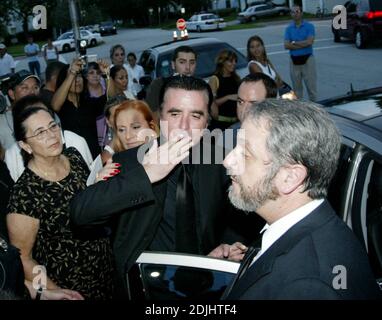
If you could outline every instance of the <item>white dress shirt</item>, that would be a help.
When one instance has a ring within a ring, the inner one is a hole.
[[[5,53],[3,57],[0,57],[0,76],[11,73],[13,68],[14,70],[16,66],[16,65],[14,60],[12,56],[7,53]]]
[[[128,76],[128,90],[135,96],[142,90],[142,86],[139,83],[139,79],[145,75],[143,67],[137,64],[134,67],[134,68],[129,65],[127,66]],[[138,83],[134,83],[133,79],[136,79]]]
[[[292,227],[307,216],[323,203],[324,199],[318,200],[313,200],[299,208],[286,215],[280,219],[276,221],[270,225],[266,224],[260,233],[264,232],[262,239],[261,249],[258,253],[254,258],[252,264],[263,254],[284,234]]]

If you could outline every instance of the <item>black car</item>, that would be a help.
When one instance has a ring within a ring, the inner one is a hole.
[[[178,47],[184,45],[192,47],[198,55],[195,76],[207,79],[214,73],[216,66],[216,62],[215,60],[220,51],[227,49],[235,52],[238,58],[236,70],[240,77],[244,77],[248,72],[246,57],[236,49],[227,43],[214,38],[205,38],[201,37],[191,39],[167,42],[147,49],[142,52],[138,64],[144,68],[145,74],[154,79],[158,77],[169,77],[173,72],[171,65],[172,57],[174,50]]]
[[[108,34],[117,34],[117,29],[113,22],[112,21],[108,21],[106,22],[101,22],[99,28],[101,36]]]
[[[353,231],[364,246],[368,254],[370,263],[376,278],[381,286],[382,274],[382,87],[356,92],[352,91],[346,95],[327,100],[321,101],[334,120],[342,135],[342,142],[341,153],[337,171],[329,191],[329,200],[342,219]]]
[[[348,38],[355,42],[356,48],[364,48],[371,42],[377,40],[382,40],[382,1],[378,0],[353,0],[345,2],[347,29],[335,29],[332,25],[332,30],[335,42],[340,42],[342,37]]]

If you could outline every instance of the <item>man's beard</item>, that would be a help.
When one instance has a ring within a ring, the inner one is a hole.
[[[276,174],[272,168],[268,173],[262,180],[252,187],[245,187],[241,180],[239,176],[236,177],[236,182],[238,183],[240,191],[238,195],[234,190],[232,184],[229,188],[229,193],[228,195],[231,202],[235,207],[241,210],[249,212],[255,212],[264,205],[266,201],[271,200],[276,200],[280,195],[275,186],[273,180]]]

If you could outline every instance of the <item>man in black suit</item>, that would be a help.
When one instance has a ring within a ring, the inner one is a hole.
[[[231,242],[233,238],[224,237],[227,224],[226,214],[229,203],[226,191],[230,182],[222,163],[224,156],[201,136],[208,123],[212,95],[208,85],[201,79],[182,76],[173,76],[165,85],[163,92],[163,102],[160,109],[161,142],[159,146],[156,139],[149,152],[142,152],[146,146],[121,152],[113,157],[113,161],[122,164],[120,173],[111,179],[91,186],[75,197],[71,204],[72,221],[78,225],[101,223],[116,218],[117,226],[114,236],[114,252],[117,268],[119,289],[126,292],[126,273],[144,250],[163,251],[173,251],[190,253],[207,254],[225,240]],[[190,165],[179,163],[184,159],[188,160],[192,154],[192,161]],[[157,161],[159,156],[169,156],[166,161]],[[139,155],[143,155],[143,161],[138,161]],[[221,162],[214,161],[220,156]],[[185,186],[192,190],[185,190]],[[195,216],[184,216],[190,214]]]
[[[380,293],[368,262],[367,254],[352,232],[337,216],[325,198],[329,184],[336,170],[341,140],[335,125],[324,110],[309,102],[270,99],[251,107],[242,125],[243,132],[239,133],[237,147],[225,158],[224,164],[231,176],[232,184],[229,190],[229,198],[233,205],[242,210],[256,213],[266,220],[259,254],[244,258],[250,267],[238,276],[227,299],[371,299],[380,298]]]

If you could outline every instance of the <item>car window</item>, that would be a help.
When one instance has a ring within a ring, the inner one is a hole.
[[[73,33],[65,33],[61,35],[57,40],[61,40],[73,38]]]
[[[347,8],[347,13],[352,13],[356,12],[358,1],[351,1],[346,4],[345,3],[346,10]]]
[[[134,267],[130,270],[128,274],[130,293],[133,300],[141,298],[148,300],[183,300],[187,299],[218,300],[222,295],[227,286],[234,278],[239,267],[239,263],[234,262],[221,259],[215,259],[204,256],[187,255],[175,253],[143,252]],[[140,281],[136,281],[139,276]]]
[[[357,10],[363,12],[368,11],[369,9],[369,1],[367,0],[363,0],[361,1],[360,1],[357,7]]]
[[[141,55],[139,62],[139,66],[140,64],[143,68],[146,74],[151,74],[152,72],[155,68],[155,58],[153,54],[149,51],[144,51]]]
[[[382,1],[374,0],[375,1],[370,1],[370,10],[375,11],[382,11]]]
[[[365,152],[363,157],[359,164],[354,189],[354,196],[351,209],[351,225],[354,232],[359,239],[364,245],[368,253],[370,263],[376,278],[382,278],[382,188],[382,160],[380,156],[365,148],[359,148]]]
[[[328,190],[328,200],[332,206],[335,212],[342,218],[344,214],[343,201],[345,197],[346,187],[345,181],[347,181],[349,172],[349,167],[352,155],[354,150],[355,144],[353,141],[344,138],[341,146],[339,159],[337,168]]]
[[[141,268],[142,279],[146,295],[146,299],[151,300],[167,300],[189,299],[218,300],[222,295],[227,286],[233,279],[234,275],[218,271],[202,270],[193,268],[178,266],[155,265],[143,264]]]
[[[262,5],[256,8],[256,10],[257,12],[262,11],[266,9],[266,5]]]
[[[198,77],[204,78],[209,76],[213,74],[215,70],[216,66],[215,62],[216,58],[221,50],[226,49],[232,50],[236,53],[238,57],[238,61],[236,67],[237,69],[246,67],[247,63],[246,59],[235,49],[229,45],[225,43],[218,43],[211,46],[202,46],[194,47],[198,55],[197,61],[197,65],[196,69],[195,74]]]

